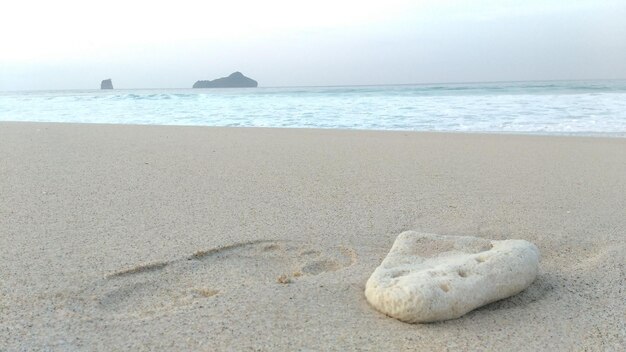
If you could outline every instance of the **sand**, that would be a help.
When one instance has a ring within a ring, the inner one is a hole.
[[[0,123],[0,350],[102,350],[193,350],[204,351],[227,350],[619,350],[626,341],[626,138],[559,137],[391,132],[19,123]],[[535,243],[543,254],[538,279],[519,295],[490,304],[455,320],[430,324],[406,324],[377,312],[364,299],[365,282],[389,250],[396,236],[406,229],[448,235],[469,235],[499,240],[522,239]]]

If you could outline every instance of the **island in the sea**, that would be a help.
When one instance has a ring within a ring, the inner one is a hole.
[[[112,80],[110,79],[106,79],[101,82],[101,89],[113,89]]]
[[[250,78],[245,76],[240,72],[235,72],[228,76],[229,77],[224,77],[213,80],[201,80],[196,82],[193,86],[193,88],[237,88],[256,87],[258,86],[258,82]]]

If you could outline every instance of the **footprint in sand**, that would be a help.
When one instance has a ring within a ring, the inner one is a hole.
[[[353,264],[355,260],[355,253],[350,249],[341,247],[325,249],[309,244],[292,241],[256,241],[227,246],[204,251],[199,251],[187,257],[172,261],[138,266],[112,273],[92,286],[91,302],[98,310],[116,314],[146,314],[183,305],[192,304],[211,297],[227,294],[228,287],[236,286],[238,291],[243,286],[276,285],[293,283],[308,277],[338,270]]]

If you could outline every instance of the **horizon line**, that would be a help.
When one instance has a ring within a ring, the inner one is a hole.
[[[437,85],[470,84],[508,83],[546,82],[571,82],[594,81],[619,81],[626,80],[626,78],[585,78],[583,79],[555,79],[533,80],[505,80],[483,81],[461,81],[439,82],[411,83],[393,83],[371,84],[348,84],[326,85],[296,85],[274,86],[263,86],[244,88],[239,88],[235,87],[235,89],[275,88],[328,88],[351,87],[378,87],[401,86]],[[69,89],[29,89],[7,90],[0,90],[1,93],[22,92],[34,92],[57,91],[66,91],[103,90],[99,88],[71,88]],[[231,88],[203,88],[181,87],[156,87],[154,88],[115,88],[111,90],[152,90],[175,89],[233,89]],[[110,88],[105,91],[111,91]]]

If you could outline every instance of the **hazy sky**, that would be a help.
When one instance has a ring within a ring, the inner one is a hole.
[[[112,78],[116,88],[151,88],[190,87],[197,80],[221,77],[238,70],[259,81],[261,86],[373,84],[554,79],[626,78],[626,0],[377,0],[324,0],[202,1],[114,0],[100,1],[72,0],[8,0],[3,3],[0,14],[0,90],[98,88],[101,79]]]

